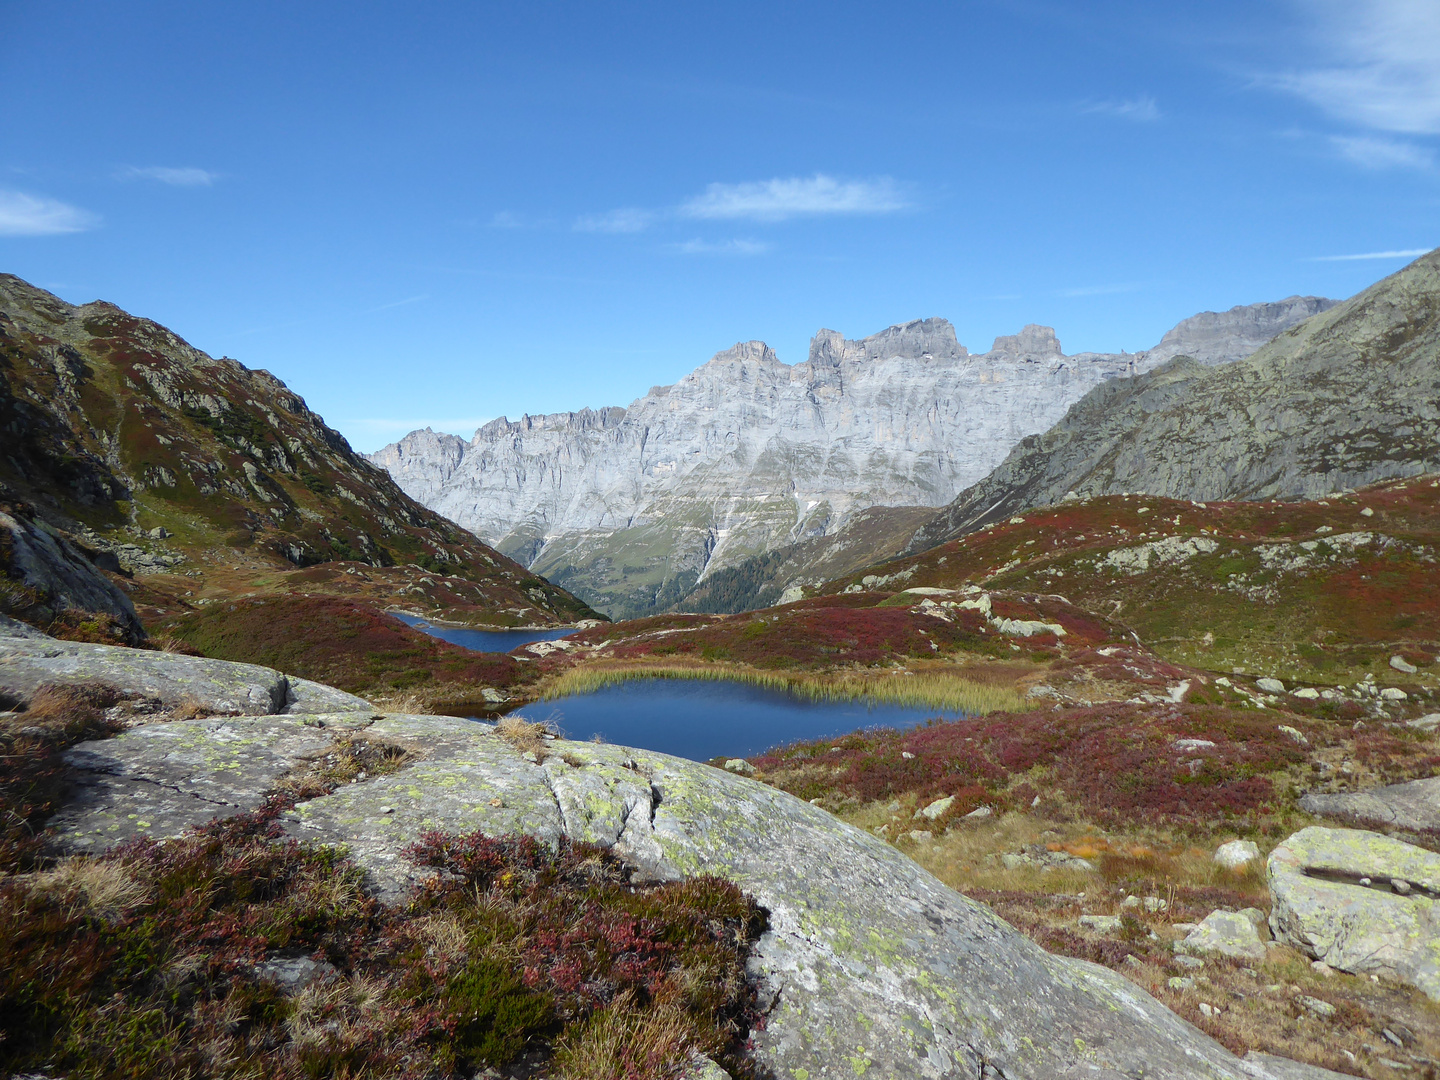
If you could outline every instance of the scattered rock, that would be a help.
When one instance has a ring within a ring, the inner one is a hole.
[[[1323,1019],[1333,1018],[1336,1012],[1336,1007],[1331,1003],[1306,995],[1300,995],[1296,1000],[1299,1005],[1314,1015]]]
[[[282,989],[290,993],[295,993],[312,983],[325,980],[339,973],[329,962],[312,960],[308,955],[287,958],[279,957],[270,958],[255,965],[251,970],[257,978],[275,983]]]
[[[1381,699],[1392,701],[1400,701],[1407,700],[1408,696],[1407,692],[1398,688],[1390,687],[1385,687],[1380,692]]]
[[[935,800],[917,811],[913,816],[917,818],[923,817],[929,820],[935,820],[944,814],[954,802],[954,796],[947,796]]]
[[[1179,954],[1173,957],[1173,963],[1177,966],[1185,969],[1196,970],[1203,968],[1205,963],[1203,959],[1183,954]]]
[[[1257,844],[1252,841],[1236,839],[1220,845],[1216,850],[1213,857],[1215,862],[1229,870],[1240,870],[1259,858],[1260,852]]]
[[[1416,986],[1432,998],[1440,1000],[1440,922],[1435,901],[1440,897],[1440,855],[1371,831],[1311,827],[1294,834],[1270,854],[1267,871],[1274,907],[1269,921],[1276,938],[1337,969],[1352,973],[1392,977]],[[1416,887],[1407,895],[1396,894],[1387,884],[1396,878]]]
[[[964,819],[975,820],[982,820],[993,816],[993,809],[989,806],[982,806],[964,815]]]
[[[1285,692],[1285,686],[1282,681],[1274,678],[1265,677],[1257,680],[1257,688],[1266,693],[1280,694]]]
[[[1300,746],[1309,746],[1308,738],[1304,734],[1294,727],[1290,725],[1278,725],[1278,730]]]
[[[1080,917],[1078,921],[1080,926],[1102,933],[1116,933],[1122,928],[1122,917],[1114,915],[1085,915]]]
[[[1182,992],[1191,989],[1195,986],[1195,982],[1194,978],[1181,976],[1172,976],[1167,979],[1167,985],[1169,989]]]
[[[1405,660],[1402,656],[1396,655],[1389,658],[1389,667],[1406,674],[1416,674],[1418,670],[1416,666]]]
[[[1440,713],[1431,713],[1406,723],[1409,727],[1428,734],[1436,731],[1440,726]]]
[[[1238,959],[1263,960],[1267,953],[1254,923],[1246,914],[1216,910],[1205,917],[1176,947],[1177,951],[1217,955]]]
[[[1332,794],[1307,794],[1300,799],[1300,807],[1307,812],[1319,816],[1341,819],[1359,824],[1370,824],[1412,830],[1440,829],[1440,776],[1356,792]]]
[[[1310,700],[1315,700],[1320,698],[1320,691],[1311,687],[1303,687],[1292,691],[1291,696],[1301,699]]]
[[[724,767],[727,771],[741,775],[748,776],[753,776],[756,771],[755,767],[749,762],[742,758],[732,758],[724,761]]]

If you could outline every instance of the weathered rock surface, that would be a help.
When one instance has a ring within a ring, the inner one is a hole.
[[[1241,1067],[1254,1076],[1266,1080],[1340,1080],[1347,1075],[1327,1069],[1255,1051],[1248,1051],[1241,1062]]]
[[[1293,296],[1277,302],[1235,306],[1224,312],[1204,312],[1183,320],[1163,336],[1159,344],[1146,352],[1146,360],[1153,366],[1179,355],[1185,355],[1204,365],[1213,366],[1245,358],[1282,332],[1312,316],[1333,308],[1339,301],[1315,297]]]
[[[385,894],[395,898],[412,882],[414,871],[398,854],[425,829],[528,833],[550,841],[562,835],[611,846],[658,879],[714,872],[738,883],[771,912],[751,968],[771,1009],[766,1029],[755,1034],[756,1054],[781,1077],[1064,1077],[1238,1077],[1259,1075],[1124,979],[1101,967],[1048,955],[980,905],[952,892],[894,848],[789,795],[722,770],[658,754],[612,746],[555,742],[542,762],[531,762],[483,725],[432,716],[387,716],[371,723],[354,716],[304,719],[271,716],[188,721],[133,729],[115,739],[74,748],[72,760],[86,775],[83,801],[63,811],[61,834],[86,851],[143,831],[152,835],[252,804],[269,779],[323,751],[334,729],[407,745],[422,755],[394,774],[368,779],[298,806],[285,822],[291,836],[347,846]]]
[[[1031,506],[1055,505],[1072,492],[1081,497],[1134,492],[1201,501],[1274,498],[1313,498],[1339,490],[1440,469],[1440,250],[1425,256],[1354,297],[1289,328],[1243,360],[1213,368],[1182,355],[1134,378],[1106,383],[1087,393],[1051,430],[1022,440],[993,472],[960,495],[911,538],[906,550],[920,551]]]
[[[1311,827],[1294,834],[1270,854],[1267,869],[1273,905],[1269,922],[1277,940],[1292,945],[1331,967],[1352,973],[1385,975],[1415,985],[1431,997],[1440,1001],[1440,855],[1371,831]]]
[[[52,617],[67,608],[110,614],[116,618],[134,640],[144,639],[145,633],[130,599],[98,569],[75,543],[34,519],[0,510],[0,574],[12,578],[42,594]]]
[[[991,352],[972,357],[943,318],[898,325],[856,342],[821,329],[805,362],[787,366],[761,341],[744,342],[725,350],[672,386],[657,387],[627,407],[495,420],[466,440],[428,430],[414,433],[371,456],[407,493],[611,614],[630,616],[678,602],[713,573],[768,551],[837,533],[854,514],[871,507],[941,507],[989,472],[1022,437],[1046,430],[1092,387],[1157,365],[1170,354],[1063,354],[1053,328],[1034,326],[996,340]],[[1194,333],[1221,351],[1244,355],[1258,326],[1283,329],[1304,316],[1309,300],[1291,299],[1255,321],[1238,317]]]
[[[1213,856],[1215,862],[1228,870],[1239,870],[1259,858],[1259,848],[1253,841],[1233,840],[1219,846]]]
[[[1440,830],[1440,776],[1350,793],[1324,794],[1311,793],[1301,797],[1301,809],[1318,816],[1342,819],[1361,824],[1372,824],[1415,831]]]
[[[248,714],[347,712],[373,712],[373,707],[362,699],[316,682],[292,677],[265,667],[161,652],[57,640],[36,632],[15,631],[0,623],[0,689],[23,700],[47,683],[103,682],[126,692],[158,699],[171,706],[192,703],[208,711]]]
[[[1235,959],[1264,960],[1265,948],[1255,923],[1248,913],[1217,910],[1210,913],[1177,945],[1177,949],[1192,953],[1227,956]]]

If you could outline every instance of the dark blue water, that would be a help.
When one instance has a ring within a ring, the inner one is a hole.
[[[432,636],[472,650],[503,653],[525,644],[537,641],[558,639],[577,632],[572,628],[549,630],[540,629],[496,631],[434,626],[420,618],[391,611],[392,616]]]
[[[786,693],[737,682],[658,679],[634,680],[583,695],[533,703],[514,713],[531,721],[553,720],[567,738],[584,741],[596,735],[613,744],[646,748],[702,762],[718,756],[743,757],[797,741],[829,737],[871,727],[908,728],[940,715],[952,720],[962,714],[937,710],[853,702],[816,702]]]

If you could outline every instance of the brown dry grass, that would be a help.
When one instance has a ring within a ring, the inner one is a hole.
[[[496,724],[496,733],[522,754],[532,753],[542,760],[549,741],[557,737],[559,733],[554,724],[548,721],[532,722],[514,715],[502,717]]]
[[[657,1001],[642,1009],[637,1007],[632,995],[627,993],[619,996],[576,1031],[566,1033],[557,1044],[552,1065],[558,1080],[628,1080],[632,1077],[670,1075],[675,1066],[686,1061],[698,1048],[693,1046],[690,1026],[686,1023],[684,1010],[674,1001]]]
[[[855,808],[843,814],[851,823],[887,837],[946,884],[993,907],[997,913],[1048,949],[1107,964],[1235,1052],[1257,1050],[1354,1075],[1387,1079],[1398,1074],[1380,1062],[1381,1057],[1413,1066],[1417,1077],[1435,1077],[1428,1060],[1440,1061],[1440,1004],[1401,984],[1313,970],[1309,958],[1288,947],[1269,945],[1264,961],[1246,962],[1207,957],[1199,970],[1176,965],[1174,946],[1187,932],[1179,923],[1194,923],[1216,908],[1269,907],[1263,860],[1275,841],[1257,837],[1262,858],[1241,874],[1225,870],[1213,861],[1213,848],[1236,836],[1223,832],[1201,835],[1151,827],[1106,831],[1078,816],[1062,821],[1035,813],[1015,812],[988,819],[958,822],[937,838],[910,839],[915,799],[907,797]],[[998,856],[1028,850],[1066,851],[1095,863],[1094,871],[1003,866]],[[1134,914],[1130,929],[1107,935],[1078,926],[1081,914]],[[1168,900],[1167,911],[1152,913],[1121,906],[1129,894]],[[1299,1003],[1305,995],[1337,1006],[1334,1018],[1319,1019]],[[1410,1041],[1403,1049],[1390,1044],[1382,1033],[1387,1027]],[[1171,989],[1170,978],[1192,977],[1192,986]],[[1288,824],[1291,831],[1313,822],[1299,817]]]

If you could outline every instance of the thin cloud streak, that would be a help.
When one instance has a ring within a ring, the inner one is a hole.
[[[1111,100],[1089,103],[1081,107],[1081,113],[1107,115],[1139,123],[1148,123],[1158,121],[1162,115],[1154,96],[1143,94],[1134,99],[1120,100]]]
[[[1328,262],[1336,262],[1403,258],[1411,259],[1429,254],[1432,249],[1405,249],[1354,254],[1334,255],[1313,257],[1305,261]]]
[[[718,242],[709,242],[697,238],[683,243],[669,245],[670,249],[685,254],[701,254],[752,256],[766,253],[772,249],[772,245],[765,242],[748,239],[734,239]]]
[[[1140,291],[1144,286],[1139,283],[1124,283],[1122,284],[1102,285],[1072,288],[1059,290],[1057,294],[1062,297],[1071,298],[1119,294]]]
[[[606,213],[583,216],[575,221],[574,231],[616,234],[638,233],[646,230],[658,218],[654,212],[637,208],[623,208]]]
[[[142,167],[129,166],[119,171],[116,175],[117,179],[128,180],[144,179],[153,180],[171,186],[191,187],[202,186],[211,186],[219,177],[218,173],[195,167],[183,167],[179,168],[158,166]]]
[[[85,231],[98,225],[99,218],[89,212],[54,199],[30,195],[21,192],[0,190],[0,236],[43,236],[69,234]]]
[[[908,208],[910,204],[892,178],[882,177],[871,180],[840,181],[823,173],[810,178],[779,178],[763,181],[731,184],[715,183],[708,185],[704,193],[685,202],[678,209],[680,216],[693,219],[716,220],[745,219],[766,222],[776,222],[799,216],[873,214],[890,213]]]
[[[371,309],[372,313],[376,313],[420,302],[429,299],[429,293],[419,295],[387,303],[375,308]]]
[[[1410,168],[1428,170],[1435,166],[1435,152],[1427,148],[1389,138],[1368,136],[1351,137],[1345,136],[1331,136],[1331,142],[1345,158],[1367,169]]]

